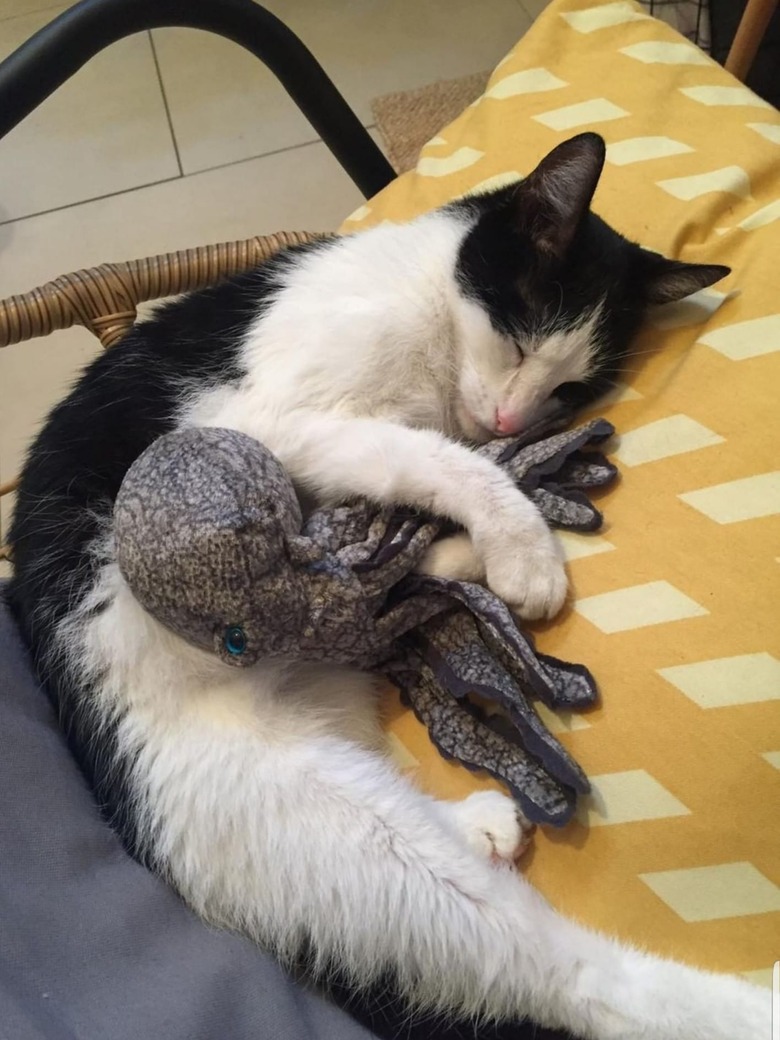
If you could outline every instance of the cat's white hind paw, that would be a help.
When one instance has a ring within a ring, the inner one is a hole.
[[[474,851],[492,861],[513,863],[524,853],[529,844],[536,827],[527,820],[512,799],[496,791],[474,792],[463,801],[451,805],[451,811],[456,825]]]

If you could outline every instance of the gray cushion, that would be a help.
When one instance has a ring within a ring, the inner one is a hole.
[[[49,703],[33,677],[27,655],[0,594],[0,1038],[13,1040],[134,1040],[146,1036],[169,1040],[372,1040],[370,1034],[338,1008],[289,979],[269,956],[239,937],[207,928],[186,908],[171,889],[128,856],[98,812],[89,789],[69,753]]]

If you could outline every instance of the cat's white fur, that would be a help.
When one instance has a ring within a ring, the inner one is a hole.
[[[412,1003],[465,1015],[531,1016],[597,1040],[769,1040],[769,995],[735,978],[716,976],[657,959],[595,934],[559,916],[508,864],[525,837],[513,803],[498,794],[478,795],[457,806],[435,801],[416,791],[385,757],[373,680],[354,671],[272,660],[246,670],[227,670],[216,658],[184,644],[139,608],[112,561],[110,531],[94,551],[104,554],[97,583],[58,636],[78,673],[95,683],[97,715],[117,720],[120,748],[130,758],[136,813],[160,868],[197,912],[292,957],[303,939],[309,940],[320,967],[341,966],[359,986],[389,968]],[[464,218],[440,213],[407,226],[378,228],[289,266],[275,301],[258,319],[244,345],[250,377],[239,385],[184,397],[180,422],[234,427],[261,438],[280,457],[302,488],[324,501],[359,493],[383,502],[408,503],[451,517],[466,526],[493,589],[529,615],[553,614],[564,599],[566,583],[558,548],[536,510],[493,465],[473,453],[461,439],[484,434],[499,407],[529,409],[580,363],[584,337],[597,336],[597,316],[567,337],[558,331],[533,347],[533,390],[521,384],[515,345],[497,334],[477,306],[463,298],[453,280],[454,255],[465,229]]]
[[[526,358],[519,366],[518,344],[494,330],[485,311],[462,294],[454,279],[455,255],[468,227],[466,215],[439,211],[406,225],[386,225],[346,239],[323,255],[316,253],[290,269],[273,306],[260,317],[246,342],[245,357],[251,376],[238,390],[221,389],[197,399],[184,413],[182,422],[237,428],[270,446],[300,486],[325,501],[355,493],[389,504],[407,503],[450,518],[467,528],[492,590],[526,617],[553,616],[564,603],[567,586],[560,548],[534,506],[516,489],[509,478],[458,440],[494,437],[497,410],[524,413],[526,422],[538,417],[555,387],[578,372],[584,377],[589,353],[583,338],[597,334],[597,313],[567,333],[553,327],[547,340],[523,345]]]

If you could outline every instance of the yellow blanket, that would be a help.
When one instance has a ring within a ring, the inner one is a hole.
[[[537,634],[542,650],[588,664],[601,684],[602,705],[586,717],[564,721],[562,738],[593,779],[594,795],[566,831],[538,835],[526,873],[556,906],[584,921],[673,956],[767,982],[780,951],[780,529],[780,119],[776,112],[680,37],[630,3],[557,0],[495,70],[485,95],[425,147],[417,169],[403,176],[345,222],[344,231],[412,217],[462,193],[526,174],[557,142],[585,129],[597,130],[608,142],[608,157],[593,207],[616,228],[643,244],[684,260],[730,264],[734,271],[726,281],[658,314],[643,333],[621,390],[598,411],[610,418],[621,434],[613,450],[623,481],[601,501],[609,525],[600,535],[566,537],[574,593],[569,611]],[[412,715],[388,696],[388,731],[397,756],[426,790],[455,799],[488,783],[441,759]]]

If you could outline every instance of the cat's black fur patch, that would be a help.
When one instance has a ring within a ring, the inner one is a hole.
[[[515,188],[510,186],[487,195],[470,198],[456,204],[479,214],[477,221],[465,238],[458,257],[457,280],[463,293],[483,306],[496,330],[522,341],[544,332],[571,329],[603,301],[598,339],[599,351],[592,376],[583,384],[565,384],[556,395],[577,407],[600,395],[612,385],[647,309],[648,300],[644,290],[644,251],[610,228],[601,218],[590,212],[586,214],[563,261],[551,266],[541,260],[532,240],[515,230],[509,213]]]
[[[599,396],[613,384],[634,336],[650,304],[673,302],[726,276],[730,269],[724,266],[682,263],[641,248],[612,229],[589,208],[605,161],[606,147],[600,135],[585,132],[563,142],[554,148],[524,180],[492,192],[457,200],[450,208],[469,217],[473,225],[462,243],[455,276],[463,293],[483,306],[496,330],[528,347],[553,332],[571,331],[600,307],[597,327],[590,341],[596,352],[589,359],[591,371],[585,381],[561,385],[552,395],[575,408]]]
[[[36,666],[63,721],[73,753],[129,850],[139,856],[127,781],[128,764],[118,754],[116,731],[97,725],[90,708],[91,689],[74,687],[74,678],[53,641],[56,627],[93,585],[99,563],[88,552],[110,516],[118,489],[130,465],[155,439],[170,430],[185,391],[234,382],[243,376],[237,351],[246,332],[273,290],[279,269],[299,254],[326,247],[327,240],[284,251],[259,267],[163,306],[152,319],[134,327],[123,341],[91,362],[66,398],[54,408],[27,454],[9,537],[15,567],[8,591],[8,602],[33,653]]]

